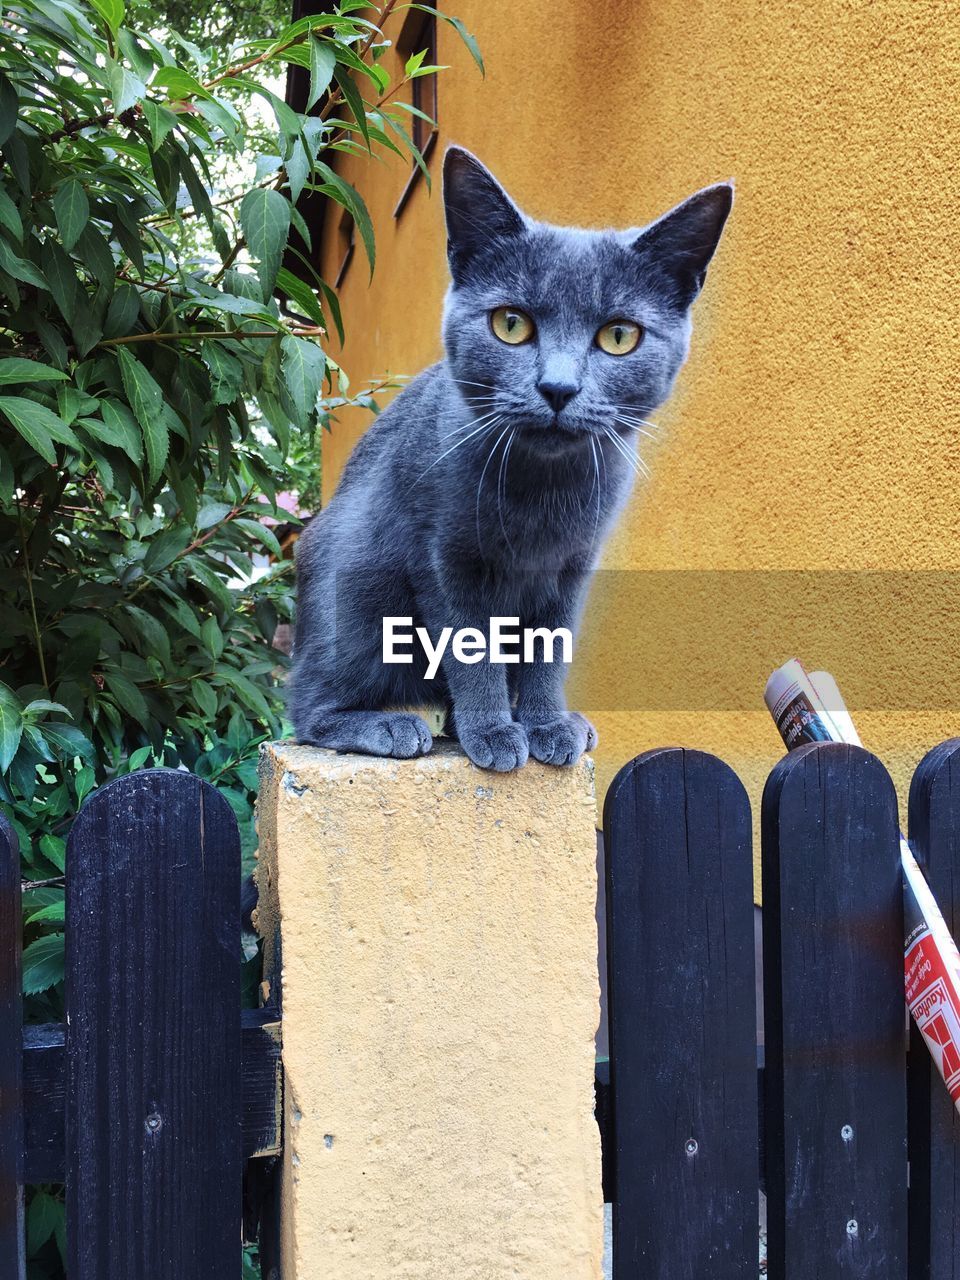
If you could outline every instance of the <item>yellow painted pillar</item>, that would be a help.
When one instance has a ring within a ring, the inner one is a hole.
[[[598,1013],[593,763],[562,771],[533,763],[511,775],[482,772],[449,744],[416,761],[382,760],[274,743],[264,751],[260,803],[260,925],[272,964],[276,937],[281,938],[285,1141],[283,1163],[283,1276],[288,1280],[598,1280],[601,1272],[602,1212],[599,1139],[593,1115],[594,1039]]]

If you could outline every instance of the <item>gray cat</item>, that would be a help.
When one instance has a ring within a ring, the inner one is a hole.
[[[408,618],[435,640],[446,627],[488,630],[491,617],[518,618],[522,627],[574,630],[602,542],[626,499],[639,464],[635,446],[648,414],[666,399],[687,353],[691,330],[689,307],[699,292],[733,200],[730,184],[707,187],[641,231],[613,232],[555,228],[526,218],[478,159],[452,146],[444,160],[444,192],[452,282],[442,317],[446,359],[423,372],[390,404],[357,444],[331,503],[308,525],[297,546],[298,612],[290,694],[295,733],[304,744],[403,758],[426,754],[433,741],[421,717],[391,708],[440,703],[466,754],[480,767],[507,772],[533,758],[555,765],[572,765],[598,739],[587,719],[567,709],[563,692],[566,663],[546,661],[543,643],[533,662],[460,662],[448,647],[436,678],[426,679],[428,648],[416,645],[406,666],[383,662],[383,618]]]

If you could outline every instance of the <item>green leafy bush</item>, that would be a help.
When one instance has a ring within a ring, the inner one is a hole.
[[[272,527],[291,518],[280,493],[316,489],[316,431],[351,394],[323,344],[329,326],[343,332],[336,295],[299,253],[311,235],[295,205],[303,191],[317,191],[351,211],[373,270],[374,236],[363,198],[331,167],[331,151],[400,151],[422,163],[407,130],[414,108],[401,99],[410,79],[436,71],[414,61],[392,85],[381,63],[383,22],[396,3],[377,11],[355,0],[258,38],[206,48],[166,31],[155,11],[141,5],[128,26],[123,0],[13,0],[4,9],[0,55],[0,782],[0,803],[19,834],[23,861],[27,1016],[40,1021],[62,1017],[64,843],[77,808],[92,789],[123,773],[151,765],[185,766],[218,786],[237,812],[249,858],[258,745],[281,730],[281,655],[270,645],[277,625],[291,615],[291,574]],[[56,1274],[54,1245],[63,1235],[49,1194],[32,1200],[30,1221],[36,1274]],[[291,62],[309,72],[309,115],[293,111],[278,91]]]

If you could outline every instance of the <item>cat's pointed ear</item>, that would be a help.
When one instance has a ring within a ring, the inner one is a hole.
[[[685,307],[690,305],[703,285],[708,265],[714,253],[733,202],[733,183],[721,183],[701,190],[664,215],[641,232],[634,241],[635,248],[664,271],[676,286],[678,302]]]
[[[443,189],[448,239],[448,257],[453,278],[460,283],[471,259],[481,250],[495,241],[516,237],[524,232],[526,224],[523,216],[494,177],[477,158],[463,148],[450,146],[445,153],[443,171]]]

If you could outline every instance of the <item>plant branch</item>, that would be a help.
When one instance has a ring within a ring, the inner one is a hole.
[[[113,347],[143,342],[243,339],[254,339],[271,338],[280,335],[288,335],[300,337],[321,337],[326,331],[319,326],[284,328],[264,330],[226,330],[188,331],[173,333],[153,332],[103,340],[97,346],[104,347]]]
[[[41,636],[32,579],[32,571],[23,521],[22,510],[19,495],[15,490],[15,499],[17,510],[19,535],[21,544],[25,576],[27,585],[31,616],[43,686],[49,693],[49,685]]]

